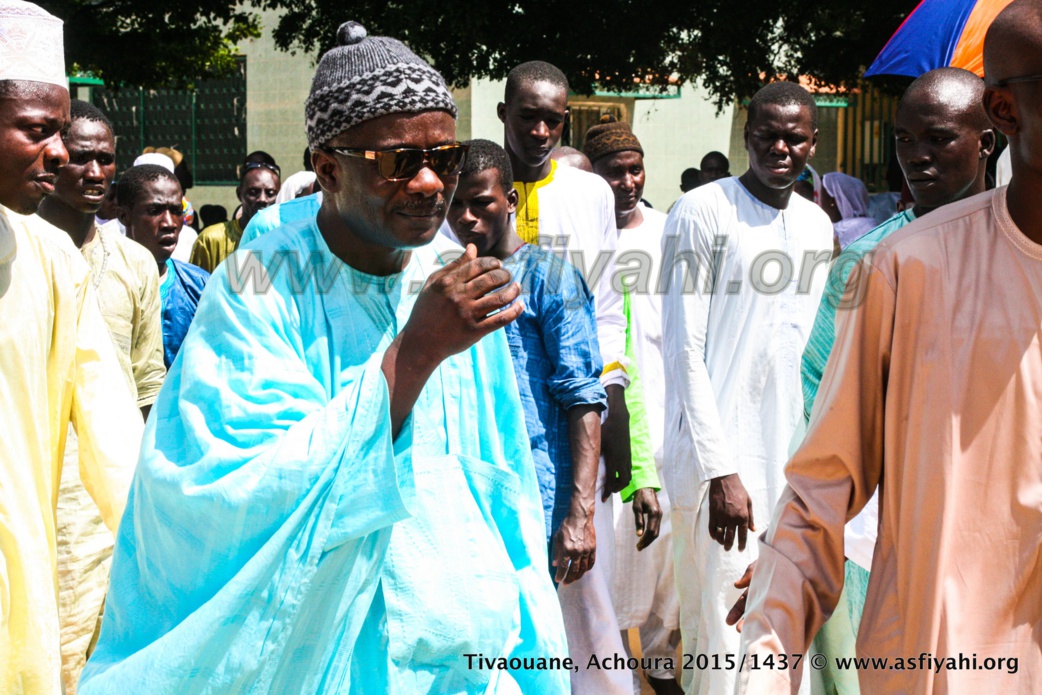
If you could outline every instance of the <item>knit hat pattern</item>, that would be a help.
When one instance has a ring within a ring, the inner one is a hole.
[[[612,114],[604,114],[598,124],[592,126],[588,129],[583,147],[583,152],[592,163],[606,156],[624,151],[637,151],[643,156],[644,152],[639,141],[633,133],[628,123],[618,121]]]
[[[393,113],[417,113],[430,110],[443,110],[456,118],[457,108],[441,74],[397,39],[386,37],[368,37],[364,26],[350,20],[341,25],[337,33],[338,45],[326,53],[319,62],[305,106],[306,130],[309,146],[314,151],[345,130],[361,122]]]

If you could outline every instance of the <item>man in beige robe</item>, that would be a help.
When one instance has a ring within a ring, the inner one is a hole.
[[[158,273],[155,260],[145,247],[123,236],[114,226],[97,226],[96,215],[115,176],[115,139],[111,124],[102,112],[87,102],[72,100],[70,110],[71,124],[63,137],[70,161],[58,169],[54,192],[41,202],[37,215],[69,235],[90,267],[91,281],[129,390],[145,417],[156,398],[165,376]],[[66,695],[75,695],[80,673],[97,637],[112,557],[113,536],[80,479],[77,462],[79,457],[78,438],[71,426],[67,438],[58,499],[57,532],[59,599],[62,651],[62,682]]]
[[[1042,118],[1042,5],[1016,0],[993,23],[985,43],[986,107],[993,124],[1009,137],[1014,174],[1011,185],[954,203],[923,217],[884,240],[852,277],[846,292],[857,309],[838,312],[836,342],[812,413],[809,433],[787,468],[788,483],[761,546],[760,559],[754,573],[743,631],[745,693],[795,693],[807,662],[797,659],[837,603],[843,583],[843,528],[879,487],[879,529],[867,599],[858,637],[858,656],[887,660],[858,669],[863,693],[1036,693],[1042,668],[1042,250],[1042,145],[1037,140]]]

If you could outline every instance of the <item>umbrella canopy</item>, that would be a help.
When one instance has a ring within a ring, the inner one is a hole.
[[[902,75],[917,77],[933,69],[949,66],[963,68],[983,77],[983,43],[988,28],[996,17],[1013,0],[923,0],[904,21],[866,72],[865,77],[877,75]]]

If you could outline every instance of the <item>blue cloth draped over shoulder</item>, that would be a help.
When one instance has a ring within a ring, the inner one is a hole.
[[[458,248],[442,238],[414,252],[404,272],[381,279],[354,271],[331,254],[313,219],[285,226],[233,255],[217,270],[149,419],[141,457],[117,540],[102,634],[80,682],[80,693],[469,693],[568,692],[567,671],[470,669],[465,654],[530,658],[568,655],[558,602],[549,578],[540,499],[506,339],[501,330],[442,363],[427,383],[397,440],[392,437],[387,386],[381,370],[382,354],[407,320],[424,279]]]
[[[166,262],[167,272],[161,284],[162,323],[164,346],[164,364],[169,369],[180,349],[194,316],[206,284],[210,276],[205,270],[192,264],[168,258]]]
[[[269,206],[256,213],[244,229],[240,242],[239,247],[243,247],[260,237],[282,226],[304,220],[315,218],[322,202],[323,197],[321,191],[316,193]]]
[[[827,282],[801,362],[801,378],[804,401],[804,420],[809,423],[812,410],[823,375],[835,341],[835,322],[838,309],[850,310],[860,305],[860,286],[848,288],[849,277],[865,256],[887,237],[916,219],[914,210],[906,210],[896,215],[850,244],[830,265]],[[854,295],[849,294],[849,290],[854,290]]]

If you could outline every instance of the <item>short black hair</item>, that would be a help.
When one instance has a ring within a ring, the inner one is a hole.
[[[718,151],[711,151],[705,155],[704,155],[700,163],[702,168],[707,168],[715,163],[721,168],[728,172],[729,168],[729,161],[725,154]]]
[[[553,65],[544,61],[528,61],[517,66],[508,73],[503,100],[508,103],[522,86],[540,82],[547,82],[563,90],[567,93],[569,89],[568,79],[560,69]]]
[[[95,106],[85,101],[77,99],[72,99],[70,105],[70,121],[85,120],[102,123],[111,131],[113,130],[112,124],[108,117],[99,109]]]
[[[813,128],[817,130],[818,124],[817,107],[813,96],[804,88],[797,83],[788,81],[778,81],[766,85],[755,93],[748,105],[748,122],[752,123],[755,119],[759,109],[767,105],[784,106],[794,105],[809,109]]]
[[[144,164],[133,166],[126,170],[120,175],[117,185],[116,197],[118,205],[124,208],[133,207],[146,184],[163,179],[168,179],[178,184],[180,189],[180,184],[176,176],[163,166],[152,164]]]
[[[983,104],[983,96],[985,89],[985,82],[974,73],[964,69],[951,67],[943,67],[926,72],[910,84],[898,102],[896,114],[900,114],[906,109],[924,100],[943,103],[950,107],[959,108],[964,115],[968,115],[974,128],[978,128],[983,131],[993,129]]]
[[[201,205],[199,212],[200,223],[204,227],[227,221],[228,217],[227,209],[224,206],[211,204]]]
[[[697,186],[700,181],[700,170],[696,168],[688,168],[683,171],[681,175],[681,186],[689,186],[693,187]]]
[[[239,169],[239,185],[242,185],[249,170],[246,165],[253,164],[260,164],[267,168],[281,180],[281,171],[274,158],[266,152],[257,150],[247,155]]]
[[[463,177],[493,169],[498,170],[501,186],[508,192],[513,188],[513,173],[509,157],[503,147],[496,143],[485,139],[473,139],[465,142],[469,149],[460,176]]]

